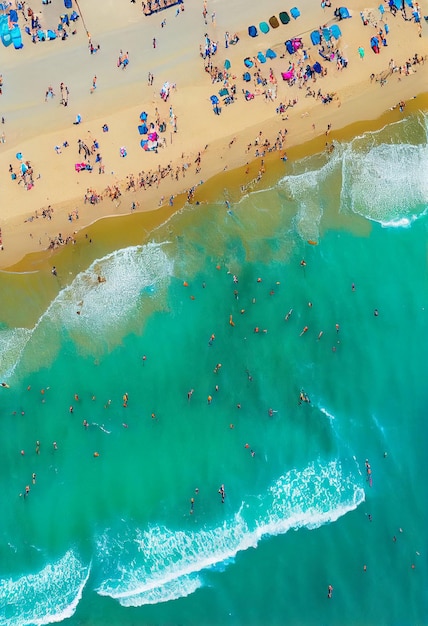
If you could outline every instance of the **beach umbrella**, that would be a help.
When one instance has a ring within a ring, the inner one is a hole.
[[[19,160],[22,160],[23,156],[21,152],[17,152],[16,154],[16,158]]]
[[[224,68],[227,70],[229,70],[231,66],[231,64],[229,60],[227,58],[224,63]]]
[[[27,165],[25,163],[21,163],[20,169],[21,169],[22,174],[25,174],[28,169]]]
[[[210,98],[212,104],[215,105],[219,103],[219,97],[218,99],[217,95],[212,95]]]
[[[272,49],[268,49],[265,56],[270,59],[273,59],[277,57],[277,55]]]

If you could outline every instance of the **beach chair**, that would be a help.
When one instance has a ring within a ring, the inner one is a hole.
[[[312,44],[315,45],[319,45],[321,42],[321,36],[319,32],[320,31],[313,31],[310,36]]]
[[[278,19],[275,15],[271,17],[270,17],[268,21],[269,21],[270,26],[274,29],[279,27],[279,23]]]
[[[266,22],[260,22],[259,27],[260,31],[264,34],[266,34],[268,33],[270,29],[268,23]]]
[[[290,11],[290,13],[293,18],[293,19],[297,19],[300,15],[300,12],[298,8],[297,7],[293,7]]]
[[[253,25],[249,27],[248,28],[248,32],[249,36],[254,38],[255,37],[258,35],[257,28]]]
[[[280,22],[284,25],[287,25],[290,21],[290,17],[288,13],[284,11],[279,13],[279,18]]]

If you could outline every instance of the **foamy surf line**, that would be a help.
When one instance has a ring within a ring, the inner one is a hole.
[[[251,506],[244,503],[233,518],[219,527],[191,532],[187,531],[174,531],[164,527],[155,527],[147,531],[131,530],[130,536],[116,540],[105,533],[99,541],[99,557],[108,575],[97,588],[97,594],[112,597],[125,607],[165,602],[187,596],[203,586],[201,572],[220,564],[229,564],[239,552],[256,547],[263,538],[283,534],[292,529],[306,528],[315,529],[325,524],[334,522],[347,513],[357,508],[365,499],[364,488],[360,486],[361,476],[356,483],[352,475],[344,475],[339,461],[333,461],[324,466],[313,464],[301,471],[293,470],[280,477],[262,498],[267,510],[261,517],[253,516]],[[131,551],[128,568],[122,557],[127,550]],[[120,554],[114,554],[113,543]],[[136,552],[132,552],[132,545],[138,546]]]
[[[121,324],[125,324],[132,315],[140,300],[142,292],[149,287],[159,286],[172,276],[174,263],[165,253],[163,244],[148,243],[142,246],[135,246],[122,249],[96,260],[84,271],[78,274],[69,286],[64,287],[42,315],[32,329],[0,329],[0,378],[7,381],[13,376],[25,356],[29,354],[29,361],[40,367],[40,360],[32,355],[42,354],[48,355],[47,345],[51,351],[51,359],[55,356],[60,341],[55,341],[54,330],[58,338],[65,327],[72,336],[77,336],[93,350],[97,339],[102,343],[102,338],[120,330]],[[46,328],[48,328],[49,342],[46,342]]]
[[[83,565],[71,549],[63,557],[54,563],[46,565],[40,572],[23,576],[15,580],[11,579],[3,579],[0,583],[0,606],[1,612],[4,617],[0,617],[0,626],[39,626],[47,624],[60,622],[73,616],[82,596],[83,590],[90,576],[91,564],[87,566]]]

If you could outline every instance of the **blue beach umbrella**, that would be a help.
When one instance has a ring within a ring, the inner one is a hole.
[[[231,64],[229,60],[227,58],[224,63],[224,68],[227,70],[229,70],[231,66]]]

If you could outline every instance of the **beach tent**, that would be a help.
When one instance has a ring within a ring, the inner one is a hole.
[[[270,29],[268,23],[266,22],[260,22],[259,27],[261,32],[265,34],[267,34],[268,33]]]
[[[146,121],[148,116],[148,114],[144,111],[140,113],[140,120],[142,121]]]
[[[351,16],[348,9],[345,7],[340,7],[339,10],[339,18],[342,19],[351,18]]]
[[[219,97],[218,99],[217,95],[212,95],[210,98],[211,103],[214,105],[218,104],[219,102]]]
[[[232,67],[231,66],[230,60],[226,59],[224,62],[224,67],[227,71],[228,70]]]
[[[274,28],[274,29],[279,27],[279,23],[278,19],[275,15],[269,18],[269,23],[272,28]]]
[[[45,41],[46,39],[46,35],[44,31],[43,30],[39,30],[38,29],[37,34],[39,41]]]
[[[266,58],[271,59],[273,59],[277,57],[277,55],[273,50],[269,48],[266,52]]]
[[[64,4],[65,8],[69,9],[72,8],[72,0],[64,0]]]
[[[290,11],[290,13],[293,18],[293,19],[297,19],[300,15],[300,12],[298,8],[297,7],[293,7]]]
[[[47,38],[48,40],[52,40],[56,39],[57,35],[56,34],[53,30],[49,29],[47,31]]]
[[[250,37],[256,37],[258,35],[257,30],[257,28],[253,25],[249,27],[248,28],[248,33]]]
[[[333,24],[330,28],[331,36],[336,39],[336,40],[340,38],[341,34],[342,34],[340,29],[338,25],[337,24]]]
[[[16,24],[18,21],[18,14],[16,10],[12,9],[11,9],[9,13],[9,20],[12,24]]]
[[[249,68],[253,67],[254,64],[252,60],[248,57],[244,59],[244,65]]]
[[[313,45],[319,45],[321,41],[321,36],[319,32],[320,31],[313,31],[310,36],[311,40]]]
[[[288,13],[284,11],[279,13],[279,18],[282,24],[285,25],[289,23],[290,22],[290,18]]]
[[[318,74],[320,74],[322,72],[322,68],[321,64],[317,61],[313,66],[313,71]]]
[[[261,64],[262,62],[262,64],[266,63],[266,59],[265,55],[261,52],[258,52],[257,57]]]
[[[70,20],[73,21],[73,22],[78,20],[79,19],[79,15],[74,9],[73,11],[70,15]]]
[[[229,92],[227,88],[221,88],[223,89],[219,90],[219,95],[220,97],[224,97],[229,95]]]
[[[147,134],[148,130],[148,128],[146,124],[144,123],[138,126],[138,130],[140,135]]]
[[[243,80],[246,82],[250,82],[251,78],[251,76],[249,72],[245,72],[243,75]]]

